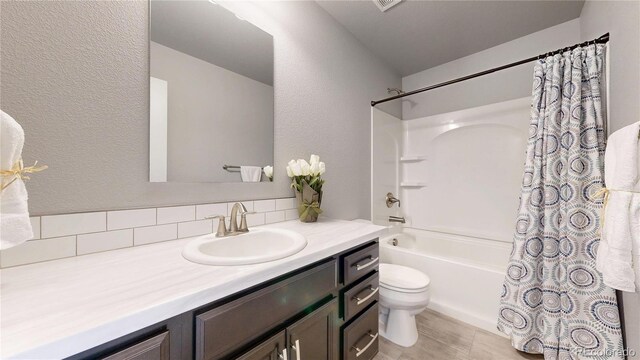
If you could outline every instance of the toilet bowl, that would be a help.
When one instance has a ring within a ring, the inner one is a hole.
[[[430,280],[428,276],[420,271],[409,267],[399,265],[380,263],[379,268],[380,275],[379,280],[380,318],[380,335],[389,340],[401,346],[408,347],[413,346],[417,341],[418,335],[415,316],[426,309],[430,298],[429,284]]]

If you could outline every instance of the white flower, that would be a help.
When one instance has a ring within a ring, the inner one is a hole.
[[[320,175],[324,174],[326,169],[325,168],[325,163],[323,162],[319,162],[319,173]]]
[[[291,160],[288,164],[288,173],[291,172],[291,175],[289,175],[290,177],[303,175],[302,174],[302,169],[300,165],[299,160],[298,162],[295,160]]]
[[[288,166],[286,167],[287,175],[288,177],[292,178],[294,176],[290,167]]]
[[[301,175],[306,176],[310,175],[310,166],[308,162],[306,160],[302,159],[298,159],[297,163],[298,165],[301,169]]]
[[[318,164],[320,161],[320,159],[318,155],[312,154],[310,158],[310,165],[313,166],[314,164]]]
[[[318,176],[320,172],[319,162],[312,162],[310,165],[310,174],[313,176]]]
[[[264,166],[263,171],[266,176],[271,179],[273,176],[273,167],[268,165],[269,166]]]

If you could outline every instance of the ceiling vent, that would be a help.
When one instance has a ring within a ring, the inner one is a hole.
[[[387,11],[388,10],[392,7],[400,3],[403,0],[373,0],[373,1],[379,9],[383,12]]]

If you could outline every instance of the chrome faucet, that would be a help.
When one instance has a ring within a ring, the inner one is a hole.
[[[405,224],[406,222],[405,218],[403,217],[393,216],[389,216],[388,220],[389,222],[393,222]]]
[[[239,202],[234,204],[231,210],[231,217],[229,227],[227,231],[224,215],[218,215],[206,217],[205,219],[219,219],[218,230],[217,228],[216,237],[223,237],[237,235],[243,233],[249,232],[246,219],[246,215],[253,213],[248,211],[242,203]],[[240,213],[241,220],[240,221],[240,225],[238,225],[237,220],[238,213]]]

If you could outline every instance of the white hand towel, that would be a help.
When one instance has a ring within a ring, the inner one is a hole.
[[[632,292],[636,291],[636,283],[640,289],[640,275],[638,259],[638,251],[640,244],[640,126],[639,122],[618,130],[609,137],[605,157],[605,183],[609,192],[609,196],[605,211],[604,226],[597,254],[597,269],[602,272],[604,284],[616,289]],[[634,274],[634,265],[636,269]]]
[[[261,178],[262,168],[257,166],[240,166],[241,177],[243,182],[260,182]]]
[[[28,195],[23,180],[18,178],[5,188],[0,195],[0,249],[5,249],[18,245],[27,240],[33,238],[33,234],[28,211]],[[24,132],[22,128],[11,116],[0,110],[0,170],[10,170],[16,162],[20,160],[24,141]],[[2,183],[5,184],[13,180],[13,176],[2,177]]]

